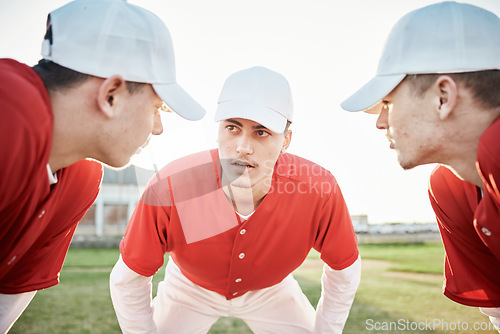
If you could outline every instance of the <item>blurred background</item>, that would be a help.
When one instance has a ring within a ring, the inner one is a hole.
[[[339,104],[374,75],[385,39],[394,23],[408,11],[436,2],[428,0],[384,0],[380,1],[362,0],[343,1],[323,0],[256,0],[252,1],[230,0],[203,1],[199,0],[132,0],[128,2],[150,9],[164,20],[172,35],[176,57],[178,82],[207,109],[207,116],[200,122],[190,122],[172,114],[164,115],[165,133],[153,139],[149,147],[133,160],[134,165],[151,170],[160,168],[177,157],[216,146],[216,125],[213,118],[219,93],[226,77],[238,70],[257,65],[265,66],[281,73],[289,80],[294,97],[295,112],[292,144],[289,152],[297,154],[328,168],[336,176],[352,214],[367,216],[370,223],[402,222],[406,223],[435,221],[427,196],[428,175],[434,166],[422,166],[406,172],[400,168],[383,132],[375,128],[376,116],[362,113],[351,113],[341,110]],[[9,57],[32,65],[39,60],[47,13],[64,4],[64,0],[32,0],[14,1],[0,0],[0,57]],[[470,2],[500,14],[500,0],[471,0]]]

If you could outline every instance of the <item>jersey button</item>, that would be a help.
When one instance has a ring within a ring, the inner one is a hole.
[[[487,236],[491,236],[491,234],[492,234],[490,230],[489,231],[486,227],[482,227],[481,230],[483,233],[484,234]]]
[[[237,278],[235,281],[237,283],[239,283],[243,280],[241,278]]]
[[[243,259],[245,256],[245,254],[244,253],[240,253],[239,255],[239,259]]]
[[[240,232],[241,236],[242,235],[246,233],[246,229],[241,229]]]
[[[238,295],[238,292],[235,292],[231,295],[235,296]]]
[[[42,218],[44,215],[45,214],[45,210],[42,210],[39,215],[38,218]]]

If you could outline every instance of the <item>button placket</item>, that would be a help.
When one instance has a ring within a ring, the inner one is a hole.
[[[244,273],[246,267],[243,261],[247,254],[243,250],[247,242],[243,242],[243,240],[246,240],[247,235],[244,235],[249,231],[245,228],[241,228],[238,232],[234,245],[231,263],[231,268],[229,275],[232,282],[230,285],[228,293],[229,296],[234,297],[241,295],[241,291],[239,290],[243,288]]]

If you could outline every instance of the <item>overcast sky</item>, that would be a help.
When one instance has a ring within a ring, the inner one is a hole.
[[[188,122],[173,114],[164,115],[164,134],[152,140],[150,146],[134,161],[145,168],[153,168],[153,162],[159,168],[175,158],[191,153],[215,147],[217,127],[213,119],[219,93],[226,77],[236,71],[256,65],[265,66],[282,74],[289,80],[294,98],[293,140],[289,152],[300,155],[329,169],[336,177],[352,214],[367,214],[370,222],[421,222],[434,221],[434,215],[429,203],[427,192],[428,177],[434,166],[421,166],[409,171],[403,171],[398,165],[395,152],[391,151],[384,132],[375,128],[376,116],[362,113],[349,113],[342,110],[338,104],[374,75],[383,44],[391,28],[400,17],[411,10],[436,2],[427,0],[352,0],[346,1],[324,0],[256,0],[252,1],[230,0],[135,0],[130,2],[149,9],[164,20],[172,36],[176,58],[178,82],[207,109],[207,116],[200,122]],[[10,57],[33,66],[38,60],[48,12],[66,3],[60,0],[0,0],[0,57]],[[467,2],[486,8],[500,16],[500,0],[472,0]]]

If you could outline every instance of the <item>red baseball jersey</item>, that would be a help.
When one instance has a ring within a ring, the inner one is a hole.
[[[358,257],[356,238],[348,210],[337,182],[331,173],[318,165],[292,154],[281,154],[275,166],[271,189],[249,219],[242,221],[226,198],[220,183],[221,168],[217,149],[194,154],[178,160],[166,166],[151,179],[134,212],[120,246],[122,257],[129,268],[144,276],[153,276],[163,263],[164,255],[168,251],[186,277],[200,286],[223,295],[228,299],[240,296],[249,291],[261,289],[277,284],[301,264],[313,247],[320,252],[323,260],[333,269],[340,270],[350,266]]]
[[[41,78],[29,67],[10,59],[0,59],[0,138],[2,142],[0,146],[0,242],[0,293],[19,293],[47,288],[58,283],[59,273],[78,222],[95,200],[99,190],[102,177],[102,164],[93,161],[83,160],[60,170],[57,174],[58,182],[50,187],[47,169],[51,148],[53,116],[49,97]]]
[[[480,238],[497,259],[500,264],[500,117],[482,134],[479,142],[477,154],[477,166],[483,181],[483,197],[475,213],[475,219],[474,224]],[[499,302],[496,306],[500,306]]]
[[[445,259],[444,274],[445,278],[443,289],[446,296],[458,303],[470,306],[485,307],[500,307],[500,285],[498,284],[500,275],[500,262],[488,245],[482,240],[484,232],[481,226],[476,221],[479,213],[489,213],[492,220],[488,223],[499,225],[500,221],[496,212],[489,211],[488,207],[481,209],[487,196],[487,190],[482,197],[481,189],[470,183],[460,179],[450,170],[443,166],[438,166],[431,175],[429,192],[431,203],[435,211],[446,254]]]

